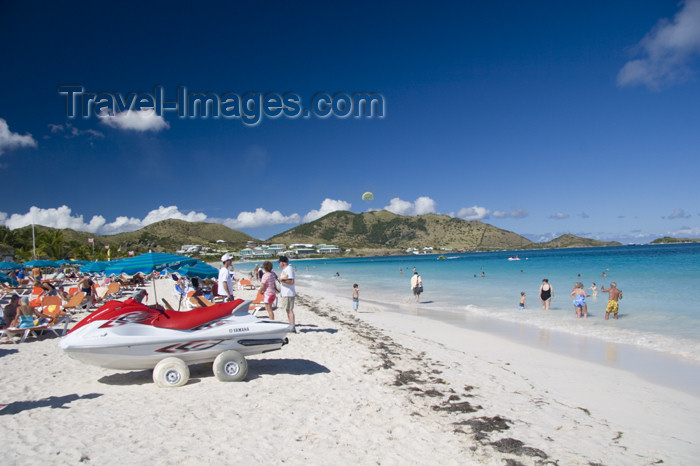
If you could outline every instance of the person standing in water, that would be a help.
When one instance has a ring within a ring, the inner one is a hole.
[[[594,281],[589,289],[592,291],[592,297],[596,298],[598,293],[598,289]]]
[[[614,314],[614,319],[618,319],[619,300],[622,299],[622,291],[616,288],[616,282],[612,282],[609,289],[606,289],[604,284],[601,285],[601,292],[609,293],[609,300],[606,307],[606,314],[605,319],[609,321],[609,316],[611,313]]]
[[[540,288],[539,293],[539,298],[542,302],[543,310],[549,310],[552,297],[553,299],[553,289],[546,278],[541,282],[543,282]]]
[[[353,287],[352,297],[353,305],[353,309],[356,313],[358,311],[359,303],[359,289],[358,284],[354,284]]]
[[[575,309],[577,318],[581,318],[583,312],[584,317],[587,318],[587,306],[585,298],[589,296],[585,292],[584,287],[582,282],[576,282],[575,286],[570,295],[574,300],[573,302]]]
[[[416,302],[419,302],[419,297],[423,290],[422,279],[418,273],[419,272],[415,272],[411,279],[411,289],[415,297]]]

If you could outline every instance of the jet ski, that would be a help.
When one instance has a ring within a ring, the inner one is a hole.
[[[145,305],[133,299],[123,301],[110,301],[79,322],[61,339],[59,346],[71,357],[88,364],[111,369],[131,370],[154,369],[153,376],[154,382],[161,387],[176,387],[186,384],[189,378],[189,365],[214,361],[214,372],[218,379],[224,381],[242,381],[247,375],[246,356],[277,350],[289,342],[285,334],[295,331],[292,325],[267,319],[260,319],[249,313],[250,300],[245,301],[240,299],[184,312],[172,311]]]

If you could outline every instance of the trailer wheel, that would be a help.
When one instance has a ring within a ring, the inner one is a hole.
[[[213,371],[216,377],[221,381],[228,382],[232,382],[244,380],[248,372],[248,367],[246,359],[238,352],[234,350],[228,350],[219,354],[216,358],[213,365]]]
[[[162,388],[173,388],[183,386],[188,382],[190,374],[189,368],[185,362],[178,358],[173,357],[169,357],[158,362],[153,371],[153,379],[156,385]]]

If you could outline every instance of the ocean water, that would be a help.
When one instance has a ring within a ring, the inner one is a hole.
[[[631,245],[614,247],[445,254],[446,259],[437,259],[439,254],[293,261],[300,282],[331,295],[347,296],[349,309],[353,282],[360,286],[361,310],[372,306],[391,311],[411,313],[479,330],[494,332],[530,344],[633,370],[635,365],[644,366],[645,361],[670,368],[667,357],[690,364],[677,371],[694,370],[696,378],[692,383],[700,381],[700,243],[671,245]],[[589,319],[577,319],[570,294],[576,281],[582,281],[589,295],[592,282],[598,286],[598,296],[587,298]],[[623,293],[618,320],[604,320],[608,295],[599,291],[604,283],[607,287],[612,280]],[[548,278],[554,292],[550,311],[544,311],[538,298],[538,291],[543,278]],[[414,266],[422,278],[425,289],[417,305],[409,288]],[[527,310],[517,311],[521,290],[526,293]],[[647,351],[620,362],[632,349]],[[520,261],[507,260],[517,255]],[[666,377],[661,369],[658,378]]]

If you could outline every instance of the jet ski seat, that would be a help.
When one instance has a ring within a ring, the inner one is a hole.
[[[244,302],[243,298],[234,300],[234,301],[216,304],[208,307],[201,308],[191,311],[181,312],[168,310],[160,311],[160,315],[152,322],[154,327],[178,330],[189,330],[204,324],[221,318],[230,315],[238,306]]]

